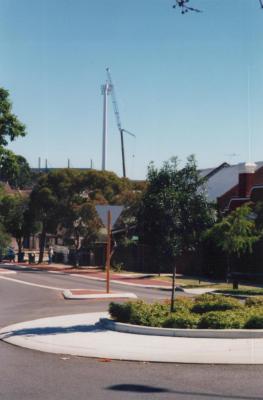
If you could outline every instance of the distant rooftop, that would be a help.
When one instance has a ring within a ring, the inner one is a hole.
[[[207,181],[205,185],[206,186],[207,196],[209,201],[216,201],[218,197],[222,196],[224,194],[237,185],[239,180],[239,174],[245,170],[245,163],[240,163],[235,165],[227,165],[222,168],[218,169],[215,173],[210,173],[210,177],[206,173],[207,169],[200,171],[201,175],[205,177],[208,177]],[[256,164],[256,171],[263,166],[263,161],[254,163]]]

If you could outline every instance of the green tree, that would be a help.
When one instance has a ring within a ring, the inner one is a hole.
[[[227,255],[227,267],[226,278],[228,282],[231,271],[231,256],[235,255],[239,258],[243,254],[247,252],[252,252],[254,243],[258,241],[261,235],[259,230],[257,230],[254,216],[250,205],[246,204],[238,208],[225,217],[220,221],[215,224],[206,232],[206,238],[210,239]]]
[[[12,106],[11,102],[9,98],[9,92],[1,87],[0,89],[0,146],[3,147],[7,145],[9,140],[14,141],[18,137],[22,136],[22,137],[26,135],[26,130],[25,125],[20,122],[16,115],[12,114]]]
[[[122,194],[128,190],[132,190],[132,186],[129,180],[125,178],[119,178],[114,172],[104,171],[91,170],[82,173],[81,176],[83,188],[88,196],[90,200],[91,200],[97,203],[106,204],[116,204],[116,203],[120,204],[120,199]]]
[[[207,201],[203,186],[204,184],[204,179],[200,177],[197,168],[195,158],[190,155],[184,168],[179,169],[176,157],[165,163],[159,170],[151,163],[148,169],[148,185],[142,200],[141,206],[138,215],[138,221],[140,232],[140,240],[151,246],[153,256],[159,263],[159,273],[165,265],[173,269],[174,277],[176,268],[175,262],[176,258],[186,252],[197,250],[200,244],[202,233],[213,223],[214,213],[212,206]],[[171,301],[171,309],[173,309],[173,303],[174,289]]]
[[[4,251],[8,245],[9,245],[11,241],[11,237],[10,236],[6,231],[4,227],[0,221],[0,261],[3,255]]]
[[[0,208],[1,220],[6,232],[16,239],[19,253],[21,253],[23,248],[23,239],[36,232],[37,228],[34,222],[30,216],[28,204],[29,202],[28,198],[23,197],[20,195],[5,195],[0,198]]]
[[[29,165],[27,161],[23,156],[17,155],[11,151],[5,148],[0,147],[0,179],[5,182],[7,182],[13,187],[22,189],[30,185],[32,180],[31,175],[32,177],[31,171]]]
[[[40,241],[40,250],[39,263],[43,262],[43,258],[47,234],[58,234],[62,236],[67,240],[72,239],[76,248],[80,247],[80,238],[90,239],[96,230],[95,211],[86,189],[86,182],[81,173],[68,169],[50,172],[41,176],[33,190],[30,197],[30,209],[36,220],[40,222],[41,226]]]
[[[92,248],[98,236],[98,232],[101,225],[96,212],[95,207],[93,203],[84,199],[79,196],[79,199],[75,198],[73,203],[71,203],[71,208],[66,217],[61,222],[61,226],[63,233],[63,237],[69,244],[73,244],[76,251],[82,246],[86,248]]]

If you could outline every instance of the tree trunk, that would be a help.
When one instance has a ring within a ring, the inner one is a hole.
[[[18,253],[21,253],[23,248],[22,243],[22,238],[20,237],[21,238],[16,238],[17,243],[18,247]]]
[[[42,263],[43,261],[45,247],[46,237],[46,232],[44,228],[43,229],[40,235],[39,252],[39,257],[38,264]]]
[[[174,263],[173,271],[172,284],[171,302],[170,307],[170,312],[174,312],[174,308],[175,292],[175,285],[176,269],[176,264]]]
[[[231,272],[230,256],[231,255],[227,254],[227,271],[226,278],[226,282],[229,283]]]

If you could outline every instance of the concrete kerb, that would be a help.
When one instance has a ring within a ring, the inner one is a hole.
[[[263,364],[263,339],[226,339],[171,337],[142,335],[118,332],[104,329],[98,322],[101,318],[109,318],[107,313],[92,313],[90,314],[78,314],[47,318],[25,322],[9,326],[0,330],[0,338],[5,341],[14,345],[39,351],[57,354],[65,354],[77,356],[123,360],[153,362],[212,364]]]
[[[123,323],[117,322],[111,319],[105,318],[101,318],[99,322],[104,328],[119,332],[126,333],[156,336],[182,337],[189,338],[201,338],[220,339],[218,338],[227,339],[244,339],[259,338],[263,338],[263,330],[259,329],[255,330],[237,329],[227,329],[223,330],[207,329],[185,329],[165,328],[142,326]]]
[[[105,293],[100,293],[80,294],[75,294],[69,289],[62,291],[62,293],[65,299],[73,300],[98,299],[120,299],[124,298],[137,299],[137,296],[133,293],[125,292]]]

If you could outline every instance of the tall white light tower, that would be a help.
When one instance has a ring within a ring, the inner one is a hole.
[[[106,81],[107,82],[103,85],[102,85],[103,105],[103,131],[102,150],[102,170],[106,170],[107,166],[107,132],[108,124],[107,117],[108,111],[107,96],[110,94],[111,90],[111,85]]]

